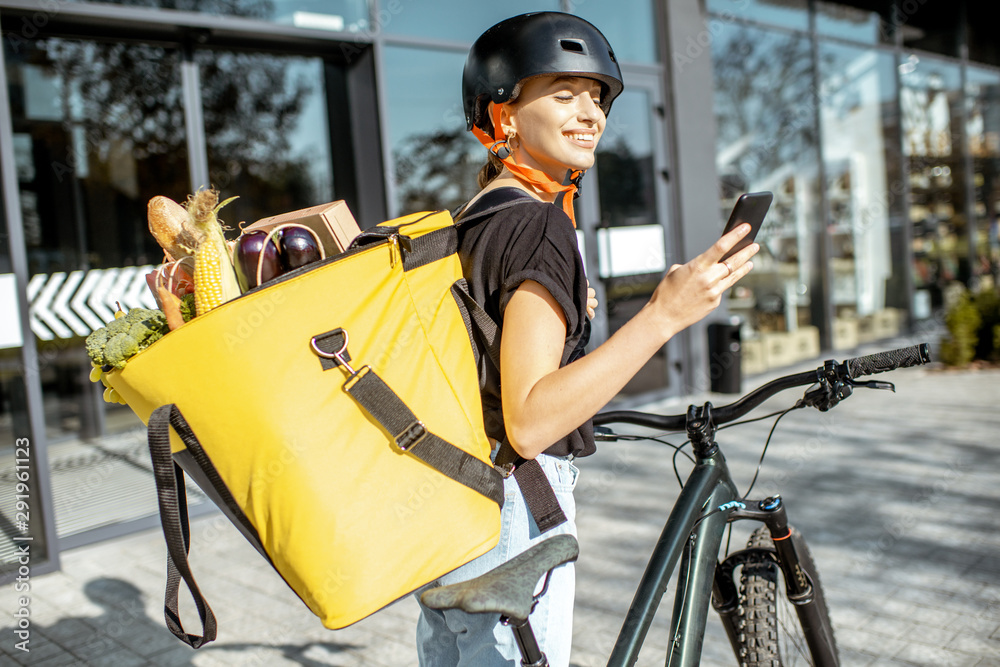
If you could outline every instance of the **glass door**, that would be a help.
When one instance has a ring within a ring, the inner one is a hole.
[[[145,285],[145,275],[163,256],[146,225],[146,202],[157,193],[183,199],[188,179],[179,51],[158,46],[41,37],[12,47],[5,41],[6,75],[11,108],[17,184],[28,268],[29,327],[35,339],[56,531],[61,542],[92,530],[154,514],[156,507],[143,426],[125,406],[104,404],[101,386],[89,381],[91,365],[84,348],[85,337],[111,319],[119,302],[124,309],[155,305]]]
[[[240,197],[224,209],[219,217],[235,228],[240,221],[249,224],[266,217],[329,202],[334,199],[324,60],[317,57],[206,50],[196,52],[194,60],[198,65],[210,183],[220,191],[220,200],[233,196]]]
[[[667,151],[658,78],[651,74],[625,72],[626,89],[615,101],[597,152],[596,185],[588,174],[583,190],[596,189],[598,211],[596,231],[592,236],[596,249],[589,257],[595,258],[602,309],[606,315],[605,331],[597,331],[610,336],[636,314],[648,300],[670,262],[668,191],[665,176]],[[673,341],[655,355],[622,391],[627,394],[679,386],[679,366],[670,362],[679,356],[670,352],[677,343]]]
[[[208,185],[238,199],[219,215],[236,232],[239,223],[328,202],[334,199],[326,83],[331,65],[320,58],[260,53],[200,50],[193,55],[198,77],[184,75],[191,66],[181,47],[43,36],[12,49],[5,40],[5,68],[11,105],[18,195],[28,260],[29,325],[36,339],[56,529],[62,548],[127,531],[129,522],[155,521],[157,505],[143,425],[127,407],[103,402],[102,387],[89,381],[91,366],[84,347],[85,336],[111,319],[119,302],[123,308],[155,306],[144,277],[161,262],[164,254],[147,229],[146,204],[156,194],[183,201],[192,190],[189,153],[207,156]],[[4,425],[17,383],[0,375]],[[205,127],[188,127],[185,106],[197,106]],[[192,488],[191,503],[202,499]]]

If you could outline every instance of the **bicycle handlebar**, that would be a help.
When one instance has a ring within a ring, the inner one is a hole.
[[[898,368],[909,367],[930,362],[929,346],[925,343],[918,345],[874,354],[847,360],[843,363],[847,366],[849,377],[854,378],[894,370]]]
[[[789,375],[771,381],[759,387],[733,403],[712,408],[712,421],[718,425],[733,421],[745,415],[772,396],[784,390],[801,386],[808,386],[825,379],[831,368],[836,379],[849,381],[867,375],[928,363],[930,359],[929,346],[925,343],[917,345],[846,360],[841,364],[831,361],[816,370]],[[634,411],[610,411],[594,415],[593,424],[625,423],[667,431],[683,431],[686,427],[687,415],[659,415]]]

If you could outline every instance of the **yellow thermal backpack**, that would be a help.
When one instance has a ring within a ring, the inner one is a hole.
[[[129,360],[123,370],[108,372],[107,381],[148,426],[163,527],[168,547],[168,579],[165,612],[168,627],[178,638],[196,648],[216,638],[216,621],[188,566],[189,536],[182,470],[197,482],[328,628],[342,629],[491,549],[498,541],[504,477],[490,462],[490,443],[484,431],[472,322],[486,315],[468,295],[458,255],[458,230],[448,212],[412,214],[365,231],[346,252],[284,275],[190,321]],[[189,587],[201,617],[202,635],[186,633],[178,616],[177,600],[181,579]],[[500,347],[493,324],[490,353]]]

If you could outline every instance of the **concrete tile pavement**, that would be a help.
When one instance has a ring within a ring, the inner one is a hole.
[[[795,411],[781,420],[752,493],[755,498],[781,491],[791,520],[807,537],[826,589],[844,665],[1000,666],[1000,393],[1000,370],[956,371],[909,369],[881,377],[897,383],[897,394],[863,390],[831,412]],[[31,653],[15,651],[12,617],[17,597],[11,585],[0,588],[0,661],[3,665],[212,666],[217,665],[414,666],[413,637],[417,605],[408,598],[343,631],[326,631],[271,569],[222,516],[214,513],[193,522],[192,567],[219,620],[219,641],[194,652],[169,635],[162,621],[165,549],[158,529],[63,553],[62,571],[32,578]],[[581,541],[573,662],[580,667],[604,665],[649,555],[678,491],[669,449],[659,443],[604,443],[596,456],[579,462],[583,473],[576,493]],[[770,421],[720,432],[719,440],[742,491],[754,477]],[[667,645],[672,588],[666,594],[637,664],[662,665]],[[718,621],[710,617],[703,666],[734,665]],[[728,402],[732,397],[702,394],[642,406],[671,413],[683,412],[687,402]],[[789,406],[799,394],[788,392],[768,401],[755,415]],[[734,526],[731,550],[744,543],[751,526]],[[197,619],[192,603],[182,600],[182,618]]]

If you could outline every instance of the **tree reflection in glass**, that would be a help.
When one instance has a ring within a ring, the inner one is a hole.
[[[223,197],[240,196],[224,211],[227,224],[233,228],[240,222],[252,223],[262,218],[327,202],[334,198],[323,66],[321,59],[260,54],[201,51],[196,54],[199,71],[211,185],[219,189]]]
[[[776,31],[758,29],[716,19],[712,49],[715,84],[715,109],[717,129],[717,164],[720,175],[720,216],[724,221],[742,192],[766,190],[774,192],[774,200],[758,238],[762,248],[755,261],[755,272],[738,286],[735,303],[746,303],[753,329],[786,331],[818,320],[812,310],[820,304],[809,296],[818,282],[813,254],[813,237],[818,228],[818,139],[816,133],[811,52],[807,38]]]
[[[188,171],[178,54],[162,47],[138,44],[101,43],[51,38],[18,45],[16,52],[5,40],[18,176],[31,273],[94,267],[124,266],[158,262],[163,253],[146,229],[146,201],[159,193],[179,197],[187,191]]]

